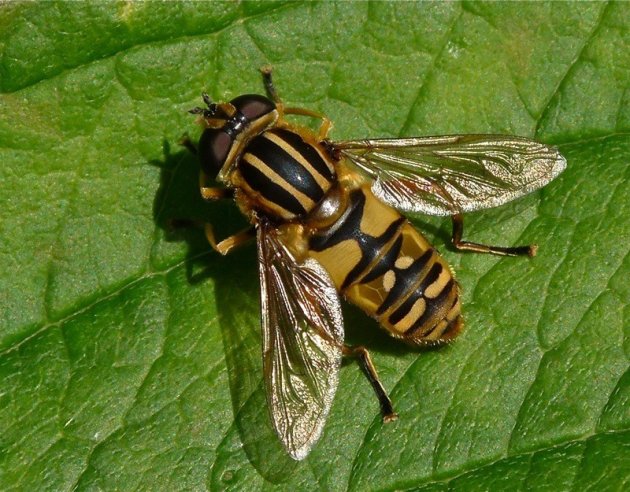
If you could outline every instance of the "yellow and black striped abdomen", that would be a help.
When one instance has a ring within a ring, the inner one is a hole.
[[[462,326],[460,311],[459,289],[448,265],[440,255],[412,225],[394,209],[375,198],[367,185],[351,192],[346,210],[336,223],[324,230],[320,230],[310,238],[310,254],[328,270],[339,291],[350,301],[378,320],[380,324],[394,335],[414,344],[427,344],[448,341],[458,334]]]
[[[321,201],[336,179],[335,169],[325,151],[315,143],[306,142],[300,135],[287,129],[276,128],[265,132],[252,139],[244,150],[238,165],[240,177],[236,184],[248,195],[254,207],[269,216],[285,220],[292,220],[306,215]]]

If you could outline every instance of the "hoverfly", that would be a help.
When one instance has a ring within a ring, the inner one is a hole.
[[[200,156],[200,193],[205,200],[233,198],[252,226],[217,243],[211,224],[204,225],[207,238],[213,249],[223,255],[249,239],[257,238],[261,303],[264,377],[269,410],[274,429],[291,458],[302,460],[319,439],[336,390],[342,356],[356,356],[378,397],[384,421],[394,420],[397,416],[365,347],[345,345],[340,295],[372,316],[394,337],[415,346],[443,344],[457,337],[463,326],[458,285],[447,262],[398,210],[453,217],[452,243],[455,249],[512,256],[536,254],[536,246],[498,247],[464,241],[462,213],[497,206],[542,187],[563,171],[567,163],[557,149],[520,137],[497,135],[461,135],[395,139],[332,141],[327,138],[332,125],[324,115],[304,108],[285,107],[275,91],[269,66],[261,69],[267,96],[246,94],[225,103],[213,103],[204,92],[205,108],[192,108],[204,128],[197,148],[186,138],[182,143]],[[287,121],[285,115],[302,115],[322,120],[318,133]],[[210,186],[212,177],[224,186]]]

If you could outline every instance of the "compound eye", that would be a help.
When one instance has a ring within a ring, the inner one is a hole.
[[[203,133],[200,139],[199,146],[199,154],[201,166],[204,172],[211,178],[215,178],[225,163],[233,142],[233,137],[221,129],[208,128]]]
[[[248,94],[246,95],[242,95],[234,99],[230,102],[234,107],[244,115],[247,120],[254,120],[276,109],[275,104],[268,98],[260,95],[252,94]]]

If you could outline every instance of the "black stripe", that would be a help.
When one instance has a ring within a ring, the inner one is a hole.
[[[446,312],[450,312],[457,303],[459,298],[457,295],[454,300],[453,301],[453,302],[449,308],[450,309]]]
[[[392,223],[381,236],[374,238],[363,233],[357,238],[360,248],[362,254],[362,258],[348,274],[341,287],[341,290],[345,289],[355,281],[377,257],[387,243],[398,233],[401,226],[405,223],[405,219],[402,217]]]
[[[433,255],[434,248],[429,248],[406,269],[402,270],[395,270],[396,276],[394,285],[381,305],[378,309],[375,314],[380,315],[382,314],[412,289],[418,278],[417,277],[428,263]]]
[[[422,316],[416,321],[416,323],[405,332],[405,336],[410,336],[425,326],[425,325],[435,314],[442,306],[448,296],[452,292],[453,288],[456,288],[454,280],[451,278],[437,297],[433,299],[427,299],[426,309]],[[434,329],[441,319],[430,328]]]
[[[246,152],[255,156],[284,180],[296,189],[310,198],[317,204],[324,196],[324,191],[309,171],[304,167],[280,146],[262,136],[257,136],[247,147]]]
[[[282,187],[270,180],[266,175],[253,165],[248,162],[243,158],[239,165],[240,172],[245,180],[252,189],[262,194],[263,198],[270,202],[274,203],[298,216],[306,213],[306,211],[299,201]]]
[[[443,269],[442,265],[440,263],[436,262],[421,282],[419,286],[418,285],[418,289],[424,296],[424,290],[432,284],[437,280]]]
[[[285,129],[276,129],[272,131],[272,133],[279,135],[292,147],[297,151],[324,177],[331,181],[333,180],[335,175],[318,152],[314,149],[312,145],[307,143],[297,134]]]
[[[403,240],[402,233],[395,241],[391,248],[383,256],[370,272],[367,273],[361,280],[362,284],[368,283],[385,274],[388,270],[392,270],[396,267],[394,265],[399,255]]]
[[[361,234],[360,229],[360,224],[363,213],[366,198],[360,189],[351,192],[348,206],[343,215],[335,224],[334,226],[320,234],[313,236],[310,241],[310,249],[319,252],[336,245],[346,240],[353,239],[357,239],[357,235]]]
[[[445,339],[454,338],[452,337],[458,333],[454,330],[459,330],[461,327],[461,315],[459,315],[448,323],[446,327],[442,333],[439,339]]]
[[[411,310],[413,306],[417,300],[423,297],[421,292],[419,290],[415,290],[389,317],[388,320],[390,324],[395,325],[403,319]]]
[[[347,240],[353,240],[357,242],[361,253],[361,258],[355,267],[349,272],[339,290],[344,290],[352,283],[378,258],[385,247],[400,231],[401,227],[406,223],[406,219],[401,216],[389,225],[383,234],[377,237],[371,236],[363,232],[360,227],[364,212],[366,197],[361,189],[351,192],[348,206],[342,217],[336,222],[335,226],[327,230],[323,234],[315,235],[311,238],[309,248],[315,251],[322,251]]]

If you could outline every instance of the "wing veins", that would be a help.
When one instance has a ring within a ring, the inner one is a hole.
[[[343,345],[343,323],[338,295],[326,271],[312,259],[298,264],[278,237],[274,227],[261,220],[258,232],[261,289],[263,313],[262,317],[265,384],[273,425],[281,441],[291,456],[298,460],[304,458],[320,435],[336,389]]]
[[[455,135],[455,136],[402,139],[349,141],[333,143],[333,147],[362,171],[374,179],[373,192],[380,198],[399,209],[438,215],[443,215],[498,206],[541,187],[554,178],[566,167],[566,161],[556,149],[524,138],[495,135]]]

